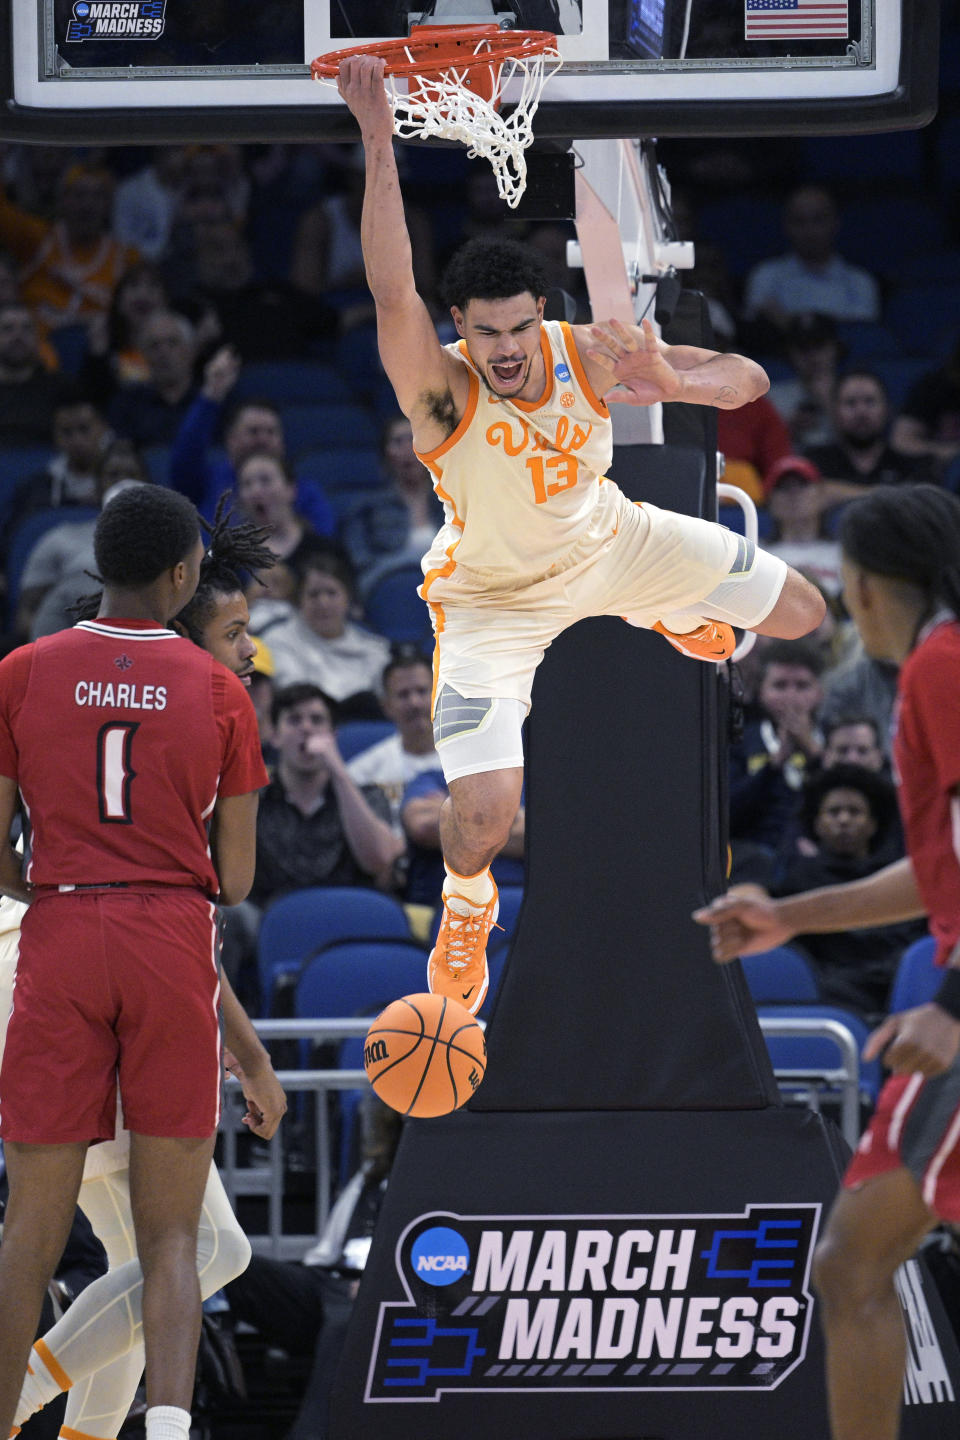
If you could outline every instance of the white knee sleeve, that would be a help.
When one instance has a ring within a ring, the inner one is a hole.
[[[120,1408],[125,1416],[143,1368],[142,1313],[142,1274],[136,1251],[127,1172],[117,1171],[82,1184],[79,1202],[106,1251],[111,1268],[108,1273],[86,1288],[43,1340],[72,1382],[70,1429],[96,1436],[116,1434],[107,1428]],[[242,1272],[250,1261],[251,1247],[233,1213],[216,1169],[211,1166],[203,1200],[198,1236],[197,1263],[201,1294],[205,1299]],[[129,1357],[129,1364],[114,1366],[114,1361]]]
[[[526,712],[524,704],[515,698],[465,698],[448,685],[443,685],[437,697],[434,718],[434,740],[446,782],[471,774],[523,766],[522,727]]]

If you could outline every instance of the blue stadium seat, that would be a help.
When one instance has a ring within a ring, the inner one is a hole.
[[[97,518],[100,512],[98,507],[65,506],[41,510],[28,515],[13,532],[8,550],[6,571],[7,579],[7,611],[8,623],[12,623],[18,606],[21,577],[31,551],[44,534],[57,525],[88,522]]]
[[[377,423],[370,412],[359,403],[284,405],[282,411],[283,428],[288,451],[295,460],[301,451],[326,445],[342,447],[351,446],[361,449],[369,449],[377,443]]]
[[[869,366],[882,380],[888,392],[891,415],[895,414],[903,404],[908,394],[917,381],[934,367],[929,360],[915,356],[892,359],[878,359],[871,361]]]
[[[304,404],[353,403],[357,394],[339,369],[334,366],[316,361],[290,360],[252,363],[244,366],[236,387],[237,398],[256,396],[271,400],[281,406]]]
[[[87,355],[89,346],[89,332],[86,325],[78,323],[52,330],[49,335],[49,339],[57,353],[61,372],[64,376],[72,378],[77,376]]]
[[[925,358],[929,369],[950,352],[949,335],[960,335],[960,282],[949,285],[918,285],[901,287],[888,300],[884,317],[885,323],[896,335],[905,354]]]
[[[923,253],[904,260],[899,272],[900,283],[906,286],[955,285],[960,275],[960,247],[950,246],[935,251]],[[960,143],[960,132],[958,132],[958,143]]]
[[[369,938],[334,942],[316,950],[305,962],[298,976],[295,991],[295,1011],[298,1018],[345,1018],[373,1015],[401,996],[425,992],[427,985],[426,975],[427,949],[411,938],[379,939]]]
[[[21,482],[28,477],[45,469],[53,454],[51,447],[21,446],[0,446],[0,523],[5,524],[17,490]]]
[[[164,486],[170,486],[170,445],[154,445],[145,448],[142,452],[142,456],[153,483]]]
[[[432,649],[433,637],[428,608],[417,593],[418,586],[423,583],[423,574],[419,562],[406,562],[383,572],[364,595],[365,619],[372,628],[392,641],[418,643],[427,653]]]
[[[924,196],[905,194],[899,189],[895,194],[873,198],[861,197],[853,204],[842,209],[837,240],[838,249],[846,260],[892,280],[898,279],[903,258],[937,250],[949,242],[941,208]],[[917,143],[920,138],[917,132],[900,132],[899,134],[857,138],[893,141],[909,135],[909,142]],[[836,146],[842,153],[844,146]]]
[[[839,323],[836,328],[838,337],[846,349],[846,363],[867,362],[881,358],[885,359],[894,358],[900,355],[900,345],[897,337],[889,327],[879,322],[855,321]]]
[[[297,980],[294,1003],[297,1018],[348,1018],[378,1014],[387,1004],[404,995],[423,993],[426,989],[427,951],[413,939],[340,941],[323,948],[306,961]],[[352,1168],[356,1113],[363,1091],[341,1091],[338,1096],[340,1121],[339,1183],[345,1183]],[[341,1043],[339,1068],[363,1068],[363,1037]],[[313,1047],[309,1040],[301,1042],[301,1064],[309,1067]]]
[[[742,277],[757,263],[785,252],[788,247],[781,220],[782,206],[778,201],[746,195],[734,195],[724,199],[706,203],[699,209],[697,219],[698,237],[719,247],[727,258],[731,273]]]
[[[339,726],[336,731],[336,737],[339,750],[344,760],[348,760],[370,748],[374,745],[396,733],[396,726],[389,720],[370,720],[349,721]]]
[[[875,180],[891,182],[899,179],[914,184],[923,167],[923,137],[917,129],[877,134],[846,135],[841,139],[817,136],[798,141],[798,165],[806,180],[811,183],[837,181],[847,186],[853,181]]]
[[[821,997],[816,974],[810,961],[798,949],[785,945],[761,953],[741,957],[741,963],[750,993],[756,1004],[785,1003],[818,1003]]]
[[[888,1003],[889,1013],[896,1013],[931,1001],[943,979],[943,969],[933,963],[936,942],[933,936],[927,935],[916,940],[905,949],[897,966]]]
[[[295,469],[299,478],[319,480],[328,496],[335,492],[362,492],[386,484],[378,453],[375,449],[322,446],[301,451],[296,458]]]
[[[400,939],[410,936],[408,917],[400,901],[378,891],[361,887],[309,887],[278,898],[265,911],[259,932],[257,960],[261,994],[261,1014],[269,1014],[274,985],[279,977],[297,972],[306,958],[321,946],[350,937],[367,936]]]
[[[862,1099],[871,1104],[875,1102],[882,1084],[882,1068],[879,1061],[864,1062],[862,1052],[869,1033],[866,1023],[856,1014],[839,1007],[820,1004],[793,1004],[757,1007],[760,1018],[836,1020],[852,1033],[860,1058],[860,1088]],[[833,1039],[809,1036],[791,1037],[767,1035],[765,1041],[775,1072],[829,1071],[839,1067],[841,1059],[838,1044]]]

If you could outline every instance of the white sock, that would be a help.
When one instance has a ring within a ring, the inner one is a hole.
[[[146,1411],[146,1440],[190,1440],[191,1416],[189,1412],[173,1406],[153,1406]]]
[[[703,615],[692,612],[674,612],[660,617],[660,623],[673,634],[685,635],[700,628],[706,621]]]
[[[28,1371],[25,1376],[15,1417],[15,1424],[20,1426],[37,1410],[46,1405],[60,1394],[65,1387],[59,1380],[54,1378],[35,1345],[30,1354]]]
[[[488,866],[476,875],[464,876],[453,871],[445,864],[446,878],[443,885],[443,895],[457,894],[476,906],[485,906],[493,897],[494,887]]]

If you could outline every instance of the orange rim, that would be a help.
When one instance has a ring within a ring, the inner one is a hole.
[[[314,78],[335,79],[342,61],[355,55],[372,54],[386,61],[384,74],[392,76],[418,75],[428,78],[453,65],[467,70],[497,61],[537,54],[556,46],[557,37],[551,32],[527,30],[501,30],[496,24],[466,26],[413,26],[409,38],[388,39],[330,52],[312,60],[311,71]],[[478,53],[471,52],[470,46],[484,45]]]

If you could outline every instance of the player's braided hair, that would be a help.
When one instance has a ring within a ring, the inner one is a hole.
[[[244,588],[245,578],[260,570],[272,567],[278,559],[267,543],[269,528],[256,526],[249,522],[233,523],[230,492],[225,492],[219,497],[212,526],[201,517],[201,523],[208,536],[209,544],[201,564],[198,587],[192,599],[176,617],[194,643],[200,644],[203,631],[213,614],[218,596],[231,594]]]
[[[478,237],[469,241],[453,255],[443,274],[442,291],[446,304],[464,310],[470,299],[493,300],[506,299],[527,292],[538,298],[545,295],[549,287],[545,269],[536,251],[511,240],[494,240]]]
[[[177,617],[194,643],[200,643],[200,637],[213,612],[217,595],[230,594],[243,588],[243,575],[274,566],[277,557],[267,546],[268,529],[245,522],[231,524],[230,492],[225,492],[218,500],[213,525],[198,515],[199,523],[210,540],[201,564],[198,586],[194,596]],[[71,609],[77,621],[96,618],[102,598],[102,589],[80,598]],[[95,582],[104,583],[102,576],[87,572]],[[107,506],[107,510],[117,503],[118,497]]]
[[[186,558],[201,536],[200,518],[194,504],[179,492],[152,485],[137,485],[115,496],[103,509],[97,521],[94,534],[94,554],[99,575],[104,585],[135,589],[146,587]]]
[[[960,616],[960,499],[950,492],[930,483],[896,486],[877,486],[867,495],[848,504],[840,522],[839,537],[842,550],[853,563],[869,573],[911,584],[926,595],[928,613],[943,604]]]

